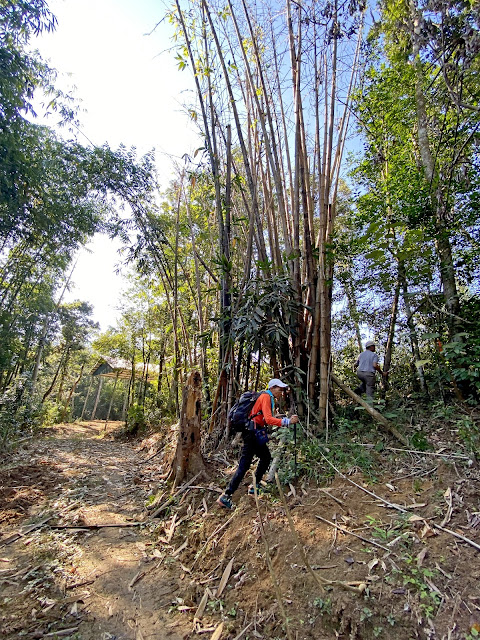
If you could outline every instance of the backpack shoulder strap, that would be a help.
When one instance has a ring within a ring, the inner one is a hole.
[[[259,415],[263,414],[263,412],[264,411],[260,410],[258,412],[249,416],[249,420],[250,420]],[[263,390],[259,392],[254,404],[255,404],[260,396],[268,392],[269,391]],[[253,407],[252,408],[253,410]]]

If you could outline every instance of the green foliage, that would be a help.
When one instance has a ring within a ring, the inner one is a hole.
[[[60,422],[63,414],[63,407],[56,402],[50,400],[46,400],[42,405],[41,412],[41,427],[47,427],[52,426]]]
[[[259,277],[258,279],[253,278],[248,282],[239,302],[235,316],[232,320],[230,333],[231,339],[254,349],[263,344],[274,352],[279,352],[284,348],[285,342],[295,331],[297,306],[294,301],[295,297],[290,280],[287,276],[271,276],[268,280]]]
[[[405,571],[401,573],[401,577],[403,584],[415,592],[419,598],[419,608],[427,618],[433,618],[435,615],[441,602],[441,595],[432,589],[426,580],[434,577],[437,572],[427,568],[418,568],[411,566]]]
[[[314,599],[313,606],[319,609],[321,615],[330,615],[332,611],[332,603],[330,598],[321,598],[319,597]]]
[[[97,230],[108,230],[111,234],[123,232],[111,194],[118,196],[136,210],[147,204],[155,183],[152,159],[148,156],[139,162],[134,150],[85,147],[72,140],[66,140],[50,128],[36,124],[33,101],[42,101],[46,113],[56,113],[61,124],[76,123],[76,105],[71,96],[62,94],[55,86],[56,74],[29,46],[32,36],[55,29],[56,21],[44,0],[1,2],[0,11],[0,189],[0,241],[2,248],[0,271],[0,391],[8,396],[9,388],[16,389],[23,376],[31,375],[33,389],[51,392],[49,376],[60,361],[58,374],[61,389],[69,374],[77,375],[82,364],[80,355],[95,325],[89,318],[92,309],[85,303],[77,302],[63,306],[55,313],[59,291],[64,286],[67,272],[74,254]],[[37,363],[45,365],[43,377],[37,385]],[[31,419],[19,414],[19,429]]]
[[[319,438],[304,433],[301,426],[297,425],[297,473],[322,483],[335,476],[335,472],[326,460],[330,462],[343,472],[347,473],[355,470],[362,471],[368,478],[375,479],[376,467],[375,459],[366,448],[358,446],[350,446],[355,437],[365,429],[360,421],[338,417],[333,428],[334,435],[331,442],[327,444]],[[293,427],[288,427],[283,435],[286,442],[286,450],[279,473],[282,482],[293,482],[295,472],[294,461]],[[284,428],[278,431],[284,432]]]
[[[462,441],[469,451],[476,455],[480,449],[480,424],[468,416],[463,416],[455,421],[455,426],[458,431],[459,438]]]
[[[457,334],[452,341],[443,344],[443,350],[442,354],[446,364],[450,371],[452,376],[462,390],[465,396],[475,405],[480,397],[480,333],[467,333],[465,332],[460,335]]]
[[[145,420],[144,407],[136,403],[132,403],[128,410],[126,424],[126,429],[128,433],[135,434],[144,429],[146,423]]]
[[[420,451],[425,451],[434,449],[430,443],[429,443],[423,431],[422,430],[414,432],[410,439],[410,443],[413,448]]]
[[[0,448],[5,448],[9,442],[17,438],[32,435],[42,423],[42,408],[39,402],[32,402],[29,395],[29,382],[28,377],[18,378],[15,385],[7,388],[0,398]]]

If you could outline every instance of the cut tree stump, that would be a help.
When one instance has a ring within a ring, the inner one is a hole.
[[[176,450],[170,475],[174,477],[174,487],[178,486],[190,474],[198,474],[203,471],[205,467],[200,448],[201,442],[201,411],[202,389],[202,379],[199,371],[193,371],[189,375],[183,394],[182,405]]]

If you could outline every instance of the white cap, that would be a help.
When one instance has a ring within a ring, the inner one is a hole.
[[[282,388],[286,388],[289,386],[283,382],[279,379],[274,378],[276,379],[271,379],[268,383],[267,388],[269,389],[276,386]]]
[[[375,342],[371,340],[370,340],[365,343],[365,348],[372,347],[370,346],[375,346]]]

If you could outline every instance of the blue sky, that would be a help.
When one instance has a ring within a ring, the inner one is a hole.
[[[75,94],[81,102],[82,112],[80,116],[82,134],[78,134],[78,142],[88,144],[86,137],[96,145],[107,143],[113,147],[123,144],[136,147],[140,155],[155,147],[159,177],[163,189],[167,186],[172,174],[173,163],[199,146],[197,135],[181,105],[193,101],[193,81],[188,71],[181,72],[177,68],[171,48],[172,27],[165,21],[149,35],[165,13],[164,5],[156,0],[51,0],[48,6],[59,22],[56,31],[39,37],[34,44],[40,52],[60,73],[58,85],[64,90],[76,86]],[[96,319],[104,331],[117,317],[116,307],[124,281],[113,273],[118,259],[118,245],[103,236],[96,236],[85,251],[80,252],[73,278],[76,286],[69,294],[68,300],[79,298],[94,305]]]

